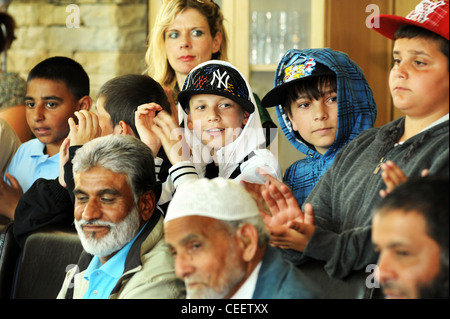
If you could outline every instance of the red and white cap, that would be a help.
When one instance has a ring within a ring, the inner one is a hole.
[[[404,25],[414,25],[431,31],[449,40],[449,0],[422,0],[415,8],[415,9],[404,18],[399,16],[391,15],[380,15],[372,17],[372,26],[374,23],[375,19],[379,19],[379,27],[374,27],[373,29],[388,38],[392,40],[394,39],[394,35],[398,28]]]

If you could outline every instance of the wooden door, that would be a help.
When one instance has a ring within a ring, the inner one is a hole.
[[[375,13],[369,5],[376,5],[380,14],[393,14],[393,0],[327,0],[326,12],[327,18],[326,41],[326,45],[333,49],[345,52],[361,67],[373,91],[378,111],[376,126],[381,126],[392,120],[393,116],[392,104],[388,84],[388,75],[392,63],[391,61],[392,41],[382,36],[370,28],[366,27],[366,20],[370,15]]]

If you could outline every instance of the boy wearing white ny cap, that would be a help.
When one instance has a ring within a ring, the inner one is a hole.
[[[291,263],[283,259],[279,251],[268,245],[269,237],[255,202],[242,186],[235,181],[222,178],[208,179],[204,178],[191,182],[186,182],[178,188],[169,206],[165,221],[165,238],[174,257],[177,276],[185,281],[188,298],[237,299],[300,299],[320,297],[317,288]]]
[[[182,90],[178,95],[180,127],[167,113],[162,111],[155,116],[150,110],[159,110],[149,106],[143,106],[138,109],[136,122],[139,132],[150,131],[158,136],[173,166],[169,171],[170,175],[165,190],[173,183],[172,191],[189,178],[205,177],[209,178],[222,177],[239,181],[243,180],[253,183],[264,183],[263,179],[255,172],[258,167],[263,167],[272,176],[281,180],[281,168],[275,155],[270,151],[266,149],[266,140],[251,88],[240,72],[228,62],[213,60],[200,64],[189,73]],[[141,119],[147,118],[150,125],[140,125]]]

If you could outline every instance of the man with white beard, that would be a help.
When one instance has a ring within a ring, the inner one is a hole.
[[[167,248],[163,235],[163,217],[156,205],[160,192],[155,176],[153,154],[147,146],[135,137],[124,135],[110,135],[92,140],[77,151],[73,160],[73,174],[75,182],[74,223],[84,249],[77,266],[71,269],[67,274],[58,298],[90,299],[143,298],[184,298],[184,285],[175,275],[172,255]]]

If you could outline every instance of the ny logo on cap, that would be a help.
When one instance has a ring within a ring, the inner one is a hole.
[[[227,73],[226,69],[221,75],[219,69],[215,71],[214,70],[213,78],[211,82],[212,87],[213,86],[216,79],[217,79],[217,89],[220,89],[223,84],[224,89],[228,89],[228,81],[230,77]]]

